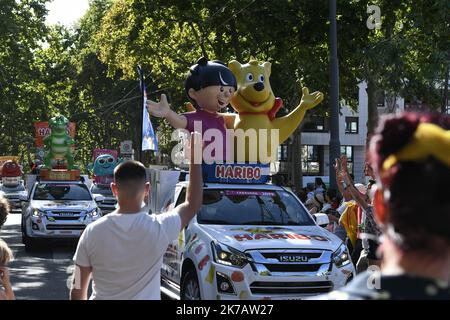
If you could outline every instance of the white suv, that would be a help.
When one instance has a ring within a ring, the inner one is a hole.
[[[11,210],[21,210],[21,203],[20,198],[24,196],[27,194],[23,181],[21,181],[16,185],[12,185],[0,184],[0,193],[3,192],[4,196],[7,198],[10,205]]]
[[[94,199],[86,184],[80,181],[40,181],[35,183],[31,190],[29,197],[20,199],[27,202],[22,211],[22,240],[27,249],[34,246],[36,239],[79,238],[81,234],[88,224],[96,220],[101,217],[101,210],[99,209],[95,200],[102,201],[101,196]]]
[[[161,272],[163,293],[175,298],[189,299],[298,299],[324,293],[343,286],[353,278],[355,271],[346,246],[340,239],[320,226],[328,223],[327,215],[320,214],[312,217],[297,197],[287,189],[272,184],[248,185],[218,184],[207,183],[204,187],[203,204],[201,210],[180,235],[179,239],[171,244],[163,258],[163,266]],[[187,182],[178,182],[175,191],[175,201],[171,208],[183,202],[185,198]]]

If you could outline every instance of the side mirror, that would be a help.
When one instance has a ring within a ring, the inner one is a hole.
[[[94,198],[95,201],[98,202],[103,202],[105,199],[106,198],[102,195],[95,195]]]
[[[329,219],[327,215],[328,214],[320,213],[315,213],[317,214],[313,214],[313,216],[317,224],[318,225],[322,227],[326,227],[329,223]]]
[[[22,195],[19,195],[19,200],[22,202],[27,202],[28,200],[28,196],[24,194],[20,194]]]

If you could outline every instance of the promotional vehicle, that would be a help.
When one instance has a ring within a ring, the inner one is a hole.
[[[88,224],[96,220],[102,216],[101,211],[98,207],[96,201],[103,201],[103,196],[94,197],[81,177],[80,180],[69,180],[65,181],[51,180],[39,180],[34,183],[28,196],[22,196],[21,200],[25,202],[22,211],[22,240],[27,249],[32,248],[38,239],[44,239],[79,238],[81,234]]]
[[[21,203],[20,199],[21,197],[25,197],[27,196],[27,192],[25,188],[23,180],[21,180],[18,184],[14,185],[2,184],[0,184],[0,191],[4,193],[2,194],[8,199],[10,206],[11,210],[17,210],[21,209]]]
[[[163,258],[163,266],[161,272],[161,291],[172,298],[191,299],[301,299],[305,297],[321,294],[343,286],[353,278],[355,271],[345,244],[337,237],[320,226],[328,225],[328,217],[324,214],[310,215],[298,198],[285,188],[270,184],[239,184],[205,183],[202,208],[198,214],[180,234],[179,239],[171,244]],[[185,200],[187,182],[178,182],[175,188],[174,201],[168,209],[174,208]]]
[[[110,213],[116,209],[117,201],[113,194],[112,193],[110,185],[104,185],[92,184],[91,189],[90,188],[92,195],[93,193],[94,198],[98,198],[103,200],[99,201],[96,201],[98,205],[101,210],[103,215]],[[102,196],[103,198],[99,197]]]

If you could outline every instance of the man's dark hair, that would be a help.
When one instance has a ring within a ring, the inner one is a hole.
[[[0,193],[0,229],[6,221],[8,215],[10,211],[8,200]]]
[[[115,168],[114,173],[114,179],[115,183],[119,184],[123,184],[128,182],[145,183],[146,181],[146,170],[143,164],[137,161],[133,161],[129,160],[131,161],[126,161],[120,164]]]

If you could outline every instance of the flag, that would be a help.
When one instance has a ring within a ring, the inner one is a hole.
[[[138,67],[138,71],[140,75],[141,87],[142,92],[143,96],[142,115],[142,137],[141,150],[143,151],[148,150],[152,150],[156,152],[158,151],[158,145],[157,140],[151,121],[146,105],[147,103],[147,89],[144,80],[142,71],[140,67]]]

